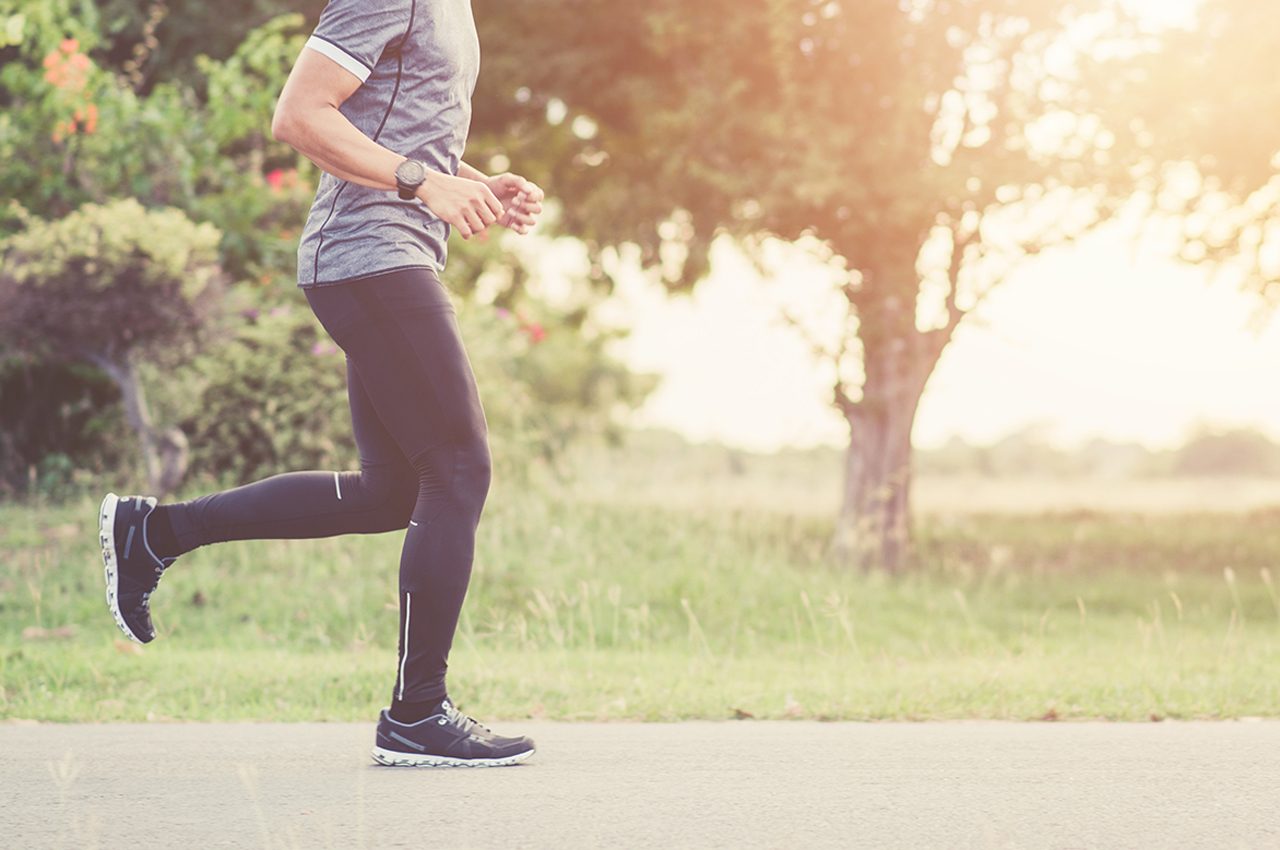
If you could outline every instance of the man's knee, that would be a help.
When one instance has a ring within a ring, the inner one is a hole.
[[[449,446],[435,448],[414,458],[413,465],[417,472],[418,486],[417,500],[420,505],[442,507],[449,506],[463,515],[478,519],[488,493],[492,476],[492,466],[487,440],[477,439]],[[434,509],[428,507],[431,513],[435,513]]]
[[[390,528],[406,526],[418,497],[418,484],[415,470],[409,465],[398,466],[381,465],[374,467],[364,467],[360,473],[361,488],[370,504],[377,507],[380,513],[386,514]]]

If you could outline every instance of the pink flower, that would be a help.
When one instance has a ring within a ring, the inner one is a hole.
[[[320,340],[313,345],[311,352],[313,356],[323,356],[336,353],[339,350],[333,342],[325,340]]]
[[[273,191],[279,191],[283,188],[284,182],[284,172],[280,169],[274,169],[265,176],[266,181]]]
[[[511,316],[511,312],[507,309],[502,307],[497,307],[495,312],[499,319],[506,320]]]
[[[78,40],[73,38],[67,38],[62,41],[60,45],[60,50],[64,53],[69,54],[73,54],[77,52],[79,48]]]
[[[537,344],[543,341],[546,337],[547,333],[544,327],[538,323],[534,322],[526,325],[524,329],[530,340],[533,344]]]

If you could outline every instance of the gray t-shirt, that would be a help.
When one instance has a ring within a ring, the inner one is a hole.
[[[471,100],[479,70],[480,51],[470,0],[330,0],[306,46],[330,58],[364,81],[339,109],[362,132],[392,151],[423,162],[429,169],[457,175],[471,121]],[[420,200],[400,201],[395,190],[377,190],[322,174],[298,249],[298,285],[304,287],[339,282],[402,268],[425,267],[444,270],[450,226],[432,214]]]

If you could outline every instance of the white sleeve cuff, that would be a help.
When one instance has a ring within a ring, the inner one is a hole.
[[[310,48],[332,60],[359,79],[363,84],[371,74],[371,70],[358,60],[331,42],[324,40],[313,35],[305,42],[305,47]]]

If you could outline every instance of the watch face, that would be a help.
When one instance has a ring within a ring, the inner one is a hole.
[[[425,177],[425,167],[420,163],[413,160],[406,160],[397,167],[396,174],[397,180],[403,184],[410,185],[416,185],[421,183]]]

